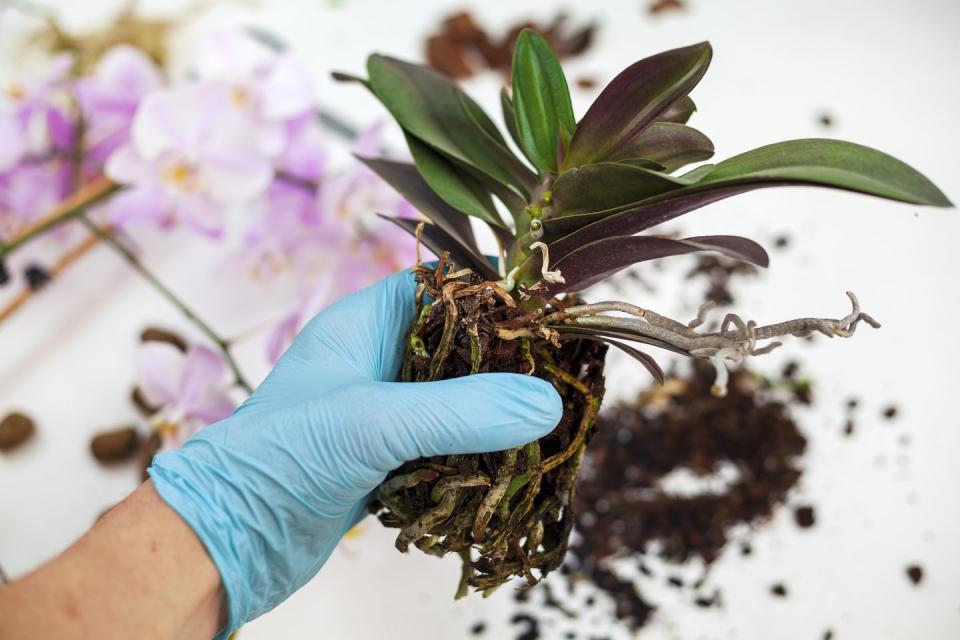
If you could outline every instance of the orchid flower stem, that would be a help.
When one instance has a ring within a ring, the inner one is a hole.
[[[4,258],[27,243],[54,228],[68,221],[84,215],[88,208],[104,200],[122,187],[107,178],[100,177],[77,190],[50,212],[25,229],[21,231],[8,242],[0,242],[0,258]]]
[[[104,243],[123,257],[130,267],[139,274],[155,289],[172,303],[191,322],[214,343],[221,352],[233,375],[237,385],[244,389],[247,393],[252,393],[252,387],[243,375],[230,351],[230,342],[221,336],[205,321],[158,278],[154,273],[147,269],[136,255],[113,235],[90,220],[85,214],[81,213],[78,218],[89,230],[100,238]]]

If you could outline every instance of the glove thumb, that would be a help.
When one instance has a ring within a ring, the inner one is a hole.
[[[473,375],[448,380],[422,383],[381,383],[379,391],[386,395],[377,403],[387,415],[379,415],[376,422],[387,447],[396,457],[389,468],[393,468],[405,461],[428,456],[499,451],[523,445],[549,433],[560,421],[563,409],[561,398],[551,384],[539,378],[517,374],[492,373]]]

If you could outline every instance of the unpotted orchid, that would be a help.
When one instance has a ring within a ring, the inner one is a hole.
[[[585,303],[579,292],[638,262],[708,250],[765,267],[769,257],[758,243],[736,236],[667,237],[638,233],[723,198],[765,187],[799,184],[837,188],[920,205],[945,207],[951,204],[935,185],[908,165],[877,150],[839,140],[811,139],[780,142],[680,173],[685,166],[712,158],[714,147],[704,134],[686,124],[696,108],[689,94],[707,70],[713,51],[707,42],[669,51],[638,61],[617,75],[580,119],[575,117],[562,68],[545,41],[529,29],[520,36],[512,61],[512,91],[501,92],[503,119],[517,154],[482,108],[447,78],[427,68],[382,55],[369,56],[366,78],[336,73],[337,79],[362,83],[384,105],[403,130],[414,163],[364,157],[364,161],[409,200],[430,221],[393,220],[441,258],[436,265],[419,263],[412,271],[418,282],[416,318],[406,340],[402,381],[417,382],[494,371],[525,373],[549,380],[563,397],[565,410],[560,424],[546,437],[514,450],[409,461],[379,487],[372,509],[385,525],[401,529],[395,544],[403,552],[412,545],[429,554],[457,553],[464,564],[457,597],[473,588],[488,593],[515,575],[533,584],[561,564],[572,528],[576,475],[595,427],[595,419],[604,391],[604,356],[608,345],[624,350],[660,380],[663,374],[654,359],[633,345],[645,345],[711,361],[716,371],[714,393],[725,393],[728,364],[773,350],[780,335],[850,337],[860,322],[879,327],[848,292],[853,311],[840,319],[806,318],[762,326],[729,313],[717,331],[701,331],[711,307],[705,307],[687,324],[623,301]],[[493,264],[478,249],[470,218],[485,222],[499,243],[499,257]]]

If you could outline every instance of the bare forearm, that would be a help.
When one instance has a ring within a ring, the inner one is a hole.
[[[223,593],[216,568],[192,530],[158,496],[150,482],[146,482],[61,555],[27,576],[0,590],[0,638],[98,638],[211,638],[221,626]]]

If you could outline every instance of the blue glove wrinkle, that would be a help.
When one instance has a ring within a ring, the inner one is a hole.
[[[493,373],[427,383],[392,383],[399,371],[403,352],[401,342],[413,319],[415,282],[409,272],[399,273],[335,304],[310,322],[265,381],[232,416],[195,434],[181,449],[159,454],[149,472],[159,494],[193,528],[218,568],[227,594],[228,621],[218,638],[226,638],[233,629],[275,607],[319,571],[344,533],[364,516],[370,495],[389,472],[408,460],[426,456],[495,451],[522,445],[552,431],[563,413],[560,398],[549,382],[519,374]]]

